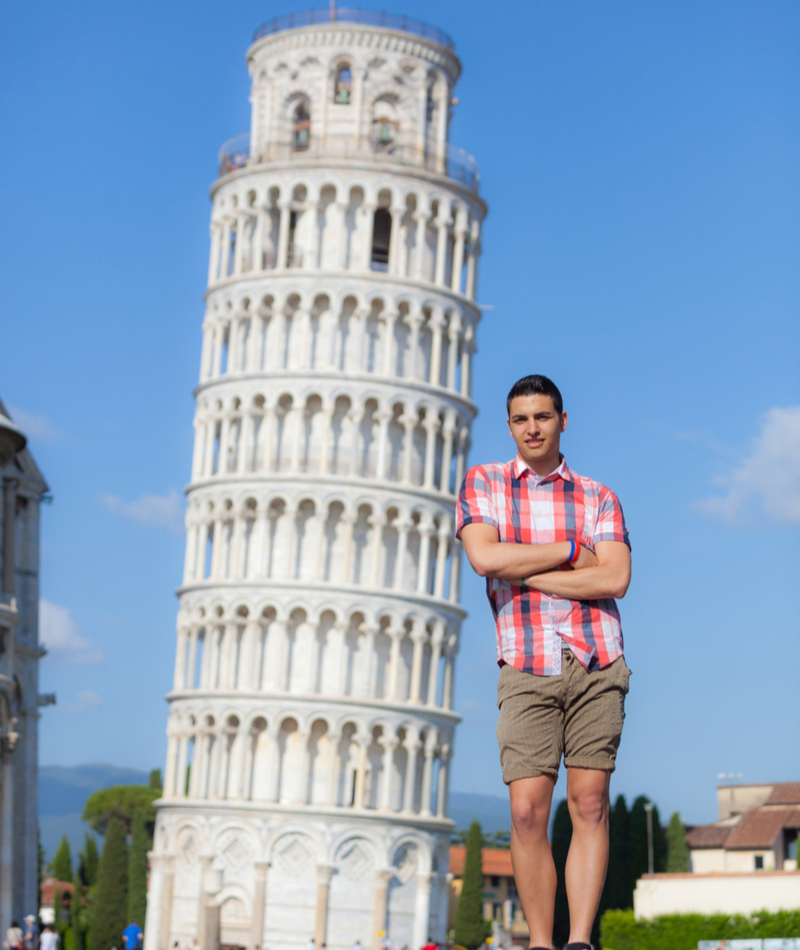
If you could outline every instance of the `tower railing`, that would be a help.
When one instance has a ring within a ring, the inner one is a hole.
[[[274,33],[296,28],[338,22],[342,22],[381,27],[410,33],[421,36],[449,49],[453,49],[454,45],[452,38],[444,31],[419,20],[403,15],[395,15],[384,11],[364,10],[357,8],[335,8],[331,10],[326,9],[303,11],[274,18],[261,24],[257,29],[254,36],[254,42]]]
[[[270,142],[264,145],[256,155],[252,154],[250,133],[243,133],[222,144],[218,157],[219,176],[223,176],[246,166],[278,161],[291,161],[306,162],[311,159],[348,158],[371,161],[384,166],[389,163],[420,167],[445,176],[477,193],[479,188],[479,169],[476,160],[463,149],[447,144],[443,156],[432,150],[422,149],[417,144],[400,139],[382,140],[378,137],[360,139],[350,135],[329,135],[300,141]]]

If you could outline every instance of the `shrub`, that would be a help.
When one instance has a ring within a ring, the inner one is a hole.
[[[632,910],[609,910],[603,916],[600,929],[602,946],[619,950],[696,950],[699,940],[720,940],[800,936],[800,911],[788,911],[773,913],[762,911],[750,917],[719,914],[711,915],[692,914],[663,916],[648,920],[635,920]]]

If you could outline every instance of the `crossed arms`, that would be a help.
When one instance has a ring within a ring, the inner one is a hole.
[[[474,523],[463,526],[461,536],[469,562],[479,576],[496,578],[514,583],[524,579],[526,587],[576,601],[624,597],[630,582],[631,572],[630,550],[625,543],[618,541],[601,541],[596,544],[594,555],[588,548],[581,546],[579,557],[573,566],[564,568],[571,549],[569,542],[534,544],[501,542],[496,527],[483,523]]]

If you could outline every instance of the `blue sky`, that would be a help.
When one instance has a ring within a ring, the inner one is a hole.
[[[560,384],[571,419],[563,448],[572,467],[610,485],[622,499],[634,547],[634,581],[622,607],[628,662],[634,673],[614,794],[651,794],[663,813],[678,809],[689,823],[714,818],[714,786],[720,770],[754,781],[800,779],[800,677],[797,666],[800,499],[800,237],[799,8],[795,2],[533,0],[492,3],[409,0],[397,9],[450,30],[464,65],[451,140],[478,157],[488,213],[478,295],[486,305],[474,375],[473,463],[510,457],[503,396],[514,378],[543,371]],[[41,718],[41,762],[68,765],[97,760],[144,768],[163,764],[167,690],[172,679],[176,587],[182,566],[181,491],[188,477],[208,246],[209,191],[218,145],[249,126],[245,51],[257,23],[305,3],[54,2],[6,0],[0,8],[0,177],[5,226],[0,231],[0,393],[26,431],[55,498],[43,514],[43,636],[52,649],[42,664],[42,689],[59,695]],[[458,731],[452,788],[503,795],[495,744],[493,630],[481,583],[466,569],[462,595],[468,608],[457,672]]]

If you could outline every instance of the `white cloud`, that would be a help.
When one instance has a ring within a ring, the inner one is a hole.
[[[100,696],[92,690],[81,690],[78,694],[76,702],[71,704],[66,704],[61,707],[63,711],[74,714],[78,714],[92,708],[98,708],[102,706],[102,700]]]
[[[63,434],[47,416],[30,413],[18,407],[9,404],[8,409],[14,422],[20,427],[27,437],[47,442],[57,442]]]
[[[700,505],[705,512],[733,524],[750,524],[766,516],[771,521],[800,526],[800,406],[770,408],[763,418],[760,432],[753,442],[747,455],[727,473],[714,480],[724,488],[724,494],[707,500]]]
[[[137,499],[127,502],[115,495],[101,495],[99,501],[107,510],[147,527],[165,528],[174,533],[181,533],[183,525],[183,510],[181,497],[175,489],[171,489],[166,496],[144,494]]]
[[[68,607],[60,606],[41,598],[39,606],[40,641],[52,657],[76,665],[97,665],[103,662],[103,654],[91,641],[82,635],[78,626],[72,618]]]

